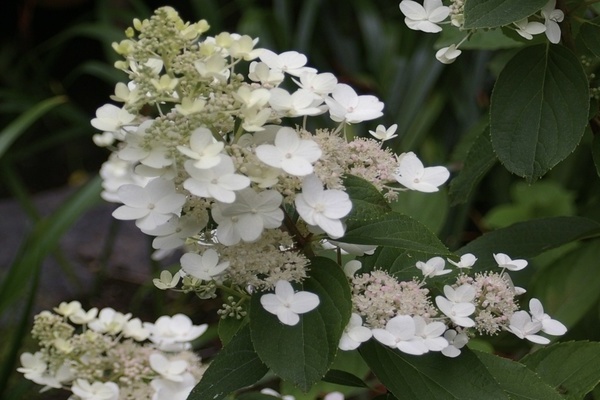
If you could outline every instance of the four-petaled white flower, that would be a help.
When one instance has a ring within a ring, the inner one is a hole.
[[[449,45],[451,46],[441,48],[436,52],[435,56],[437,60],[444,64],[452,64],[463,51],[459,50],[455,44]]]
[[[444,275],[449,273],[453,271],[449,269],[445,270],[445,262],[443,258],[439,257],[434,257],[425,262],[417,261],[416,266],[423,274],[424,278],[426,278],[443,275]]]
[[[511,316],[509,324],[508,331],[514,334],[521,339],[525,339],[538,344],[546,344],[550,343],[550,339],[535,334],[542,330],[542,323],[536,320],[533,320],[527,311],[522,310],[516,312]]]
[[[96,381],[90,384],[86,379],[77,379],[71,387],[71,391],[81,400],[118,400],[119,396],[119,388],[117,384],[113,382],[102,382]]]
[[[204,324],[196,326],[192,322],[190,318],[183,314],[176,314],[172,316],[162,316],[157,319],[155,323],[144,322],[142,326],[150,332],[149,340],[155,344],[159,350],[170,352],[187,350],[191,348],[190,342],[196,339],[204,333],[208,328],[208,324]]]
[[[352,209],[352,203],[347,193],[340,190],[324,190],[323,185],[316,175],[310,175],[302,181],[302,192],[296,196],[295,202],[296,208],[301,218],[310,225],[317,226],[322,229],[332,238],[338,238],[344,235],[345,229],[341,219],[347,215]]]
[[[220,163],[213,167],[208,169],[197,169],[191,160],[185,162],[184,167],[191,177],[184,181],[184,188],[193,194],[200,197],[213,198],[224,203],[234,203],[236,196],[235,191],[243,189],[250,185],[250,179],[244,175],[236,174],[234,165],[232,159],[228,156],[221,154],[221,159]]]
[[[556,4],[556,0],[551,0],[541,9],[541,13],[544,18],[545,32],[546,36],[551,43],[555,44],[559,43],[561,35],[561,31],[560,27],[558,23],[563,21],[564,17],[563,11],[555,8]]]
[[[121,128],[133,122],[136,116],[123,109],[111,104],[106,104],[97,109],[96,114],[96,118],[91,119],[91,125],[97,129],[106,132],[110,132],[119,135],[116,137],[122,141]]]
[[[429,351],[422,338],[416,335],[416,327],[414,319],[408,315],[397,315],[389,320],[386,324],[385,329],[373,329],[372,332],[374,338],[381,343],[389,347],[396,348],[405,353],[413,355],[422,355]]]
[[[378,140],[385,141],[389,140],[398,136],[398,135],[394,133],[396,132],[398,125],[394,124],[387,128],[383,125],[379,125],[377,126],[375,131],[373,131],[369,130],[369,133]]]
[[[362,325],[363,322],[361,316],[353,312],[350,319],[341,337],[338,347],[342,350],[346,351],[353,350],[359,347],[361,343],[365,342],[372,337],[372,333],[370,329]]]
[[[539,322],[543,325],[541,330],[545,333],[555,336],[559,336],[565,334],[568,329],[560,322],[551,318],[548,314],[544,313],[543,307],[541,303],[538,299],[532,298],[529,303],[530,313],[534,322]]]
[[[445,167],[439,166],[425,168],[422,163],[413,152],[403,153],[397,157],[398,165],[395,171],[395,179],[407,188],[413,190],[429,193],[439,191],[438,187],[447,181],[449,177],[449,171]]]
[[[406,0],[402,0],[399,5],[401,11],[405,16],[405,22],[408,27],[413,30],[418,30],[429,33],[436,33],[441,31],[443,29],[438,24],[448,17],[450,11],[449,7],[443,5],[441,0],[424,0],[423,6],[415,1]]]
[[[186,400],[197,382],[196,378],[189,372],[182,373],[182,381],[178,382],[163,378],[156,378],[151,381],[150,384],[155,391],[152,400]]]
[[[213,206],[212,213],[213,218],[218,225],[217,230],[217,238],[219,242],[228,246],[236,244],[241,240],[245,242],[252,242],[259,239],[264,229],[278,228],[283,220],[284,214],[280,207],[282,202],[283,198],[279,192],[272,190],[267,190],[257,193],[251,187],[238,192],[235,203],[229,204],[217,204]]]
[[[497,253],[492,255],[500,268],[506,269],[510,271],[518,271],[524,269],[528,264],[527,260],[521,259],[517,259],[513,260],[507,255],[503,253]]]
[[[460,269],[468,269],[472,268],[472,267],[477,260],[477,257],[470,253],[466,253],[460,257],[460,261],[456,262],[448,258],[447,261]]]
[[[150,332],[144,328],[142,323],[139,318],[134,318],[127,321],[124,326],[122,332],[123,330],[123,336],[127,338],[131,338],[139,342],[145,341],[149,336]]]
[[[469,338],[465,333],[457,333],[457,331],[453,329],[448,329],[444,334],[444,338],[448,341],[448,346],[441,351],[443,355],[448,356],[446,357],[454,358],[461,354],[461,350],[460,349],[465,346],[468,342]]]
[[[160,274],[159,278],[154,278],[153,283],[158,289],[163,290],[174,288],[178,284],[181,277],[180,271],[176,272],[175,274],[171,274],[171,272],[167,270],[163,270]]]
[[[108,307],[101,310],[97,318],[89,323],[88,327],[92,330],[99,333],[107,333],[111,335],[116,335],[120,333],[130,319],[132,315],[131,313],[124,314]]]
[[[315,68],[305,67],[308,58],[303,54],[293,51],[288,51],[278,54],[264,48],[259,57],[263,63],[265,63],[273,72],[283,72],[297,77],[306,72],[316,72]]]
[[[262,295],[260,299],[261,304],[265,310],[277,316],[280,322],[286,325],[293,326],[299,322],[299,314],[304,314],[316,308],[320,302],[319,298],[316,294],[305,291],[295,292],[292,286],[288,281],[280,280],[276,283],[274,295],[271,293]]]
[[[220,263],[218,253],[213,249],[208,248],[202,255],[194,253],[185,253],[180,260],[181,265],[184,272],[198,279],[205,281],[210,281],[218,279],[225,271],[229,267],[230,263],[229,261],[224,261]]]
[[[167,222],[172,216],[180,214],[182,207],[186,200],[186,196],[176,192],[174,182],[160,178],[152,179],[145,187],[132,184],[127,184],[120,187],[117,192],[119,199],[125,204],[118,208],[112,213],[113,217],[122,220],[136,220],[136,224],[140,229],[147,230],[151,230]]]
[[[220,154],[224,147],[224,143],[220,141],[216,141],[208,128],[200,127],[193,131],[190,138],[190,148],[183,146],[177,146],[177,148],[180,152],[194,160],[193,165],[195,168],[202,169],[206,169],[214,167],[221,162]]]
[[[292,175],[299,176],[306,176],[313,172],[313,164],[319,159],[322,153],[317,143],[311,140],[301,139],[294,129],[287,127],[282,127],[277,132],[275,139],[274,145],[266,144],[262,144],[256,148],[256,155],[262,162],[272,167],[279,168]]]
[[[320,114],[324,112],[324,110],[318,107],[323,101],[322,99],[318,98],[310,91],[303,89],[299,89],[292,93],[280,88],[273,88],[270,92],[269,104],[273,110],[277,112],[280,116],[288,117],[307,116],[312,116]]]
[[[434,321],[427,323],[424,318],[416,314],[413,318],[415,325],[415,336],[423,342],[428,351],[440,351],[448,346],[447,340],[442,336],[446,329],[446,325],[443,323],[438,321]]]
[[[467,284],[464,284],[455,289],[448,285],[444,285],[444,293],[447,297],[437,296],[435,299],[436,304],[442,313],[449,317],[454,324],[464,327],[471,327],[475,326],[475,321],[468,317],[475,312],[476,307],[472,302],[476,294],[476,289]]]
[[[187,361],[175,359],[176,360],[170,360],[161,353],[152,353],[149,357],[149,363],[151,368],[165,379],[176,382],[182,382],[184,379],[184,373],[187,371],[188,365]]]
[[[293,79],[294,82],[300,87],[314,94],[318,98],[324,99],[325,96],[333,91],[338,82],[336,77],[330,73],[322,73],[318,74],[313,72],[305,72],[300,75],[300,81]]]
[[[540,22],[530,21],[526,18],[512,23],[516,26],[516,30],[519,35],[528,40],[532,40],[534,35],[540,34],[546,31],[546,26]]]
[[[370,95],[358,95],[353,88],[346,84],[337,84],[332,92],[330,97],[324,98],[329,109],[330,116],[333,121],[340,122],[344,122],[349,124],[361,122],[374,119],[383,115],[382,112],[384,105],[377,97]]]
[[[143,230],[143,232],[149,235],[156,236],[152,243],[153,248],[167,250],[174,249],[183,245],[188,237],[192,237],[205,227],[208,220],[208,214],[203,222],[199,217],[184,216],[180,217],[174,216],[165,223],[151,230]]]

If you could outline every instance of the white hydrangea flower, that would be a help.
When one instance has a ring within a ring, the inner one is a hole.
[[[78,301],[72,301],[68,303],[66,302],[61,302],[58,307],[56,307],[53,309],[56,313],[65,317],[68,317],[82,310],[82,306],[80,302]]]
[[[184,374],[187,370],[189,364],[184,360],[174,359],[176,360],[170,360],[161,353],[152,353],[149,357],[149,362],[151,369],[161,375],[162,378],[175,382],[182,382],[184,379]]]
[[[196,129],[191,133],[190,142],[190,147],[181,146],[177,146],[177,149],[186,156],[194,160],[193,166],[198,169],[208,169],[214,167],[220,163],[221,159],[220,155],[224,147],[224,143],[220,141],[215,140],[212,133],[208,128],[202,127]]]
[[[147,144],[147,131],[153,124],[154,120],[148,120],[140,124],[136,131],[128,134],[125,139],[126,146],[118,151],[118,155],[120,159],[133,163],[139,162],[152,168],[160,169],[168,166],[172,164],[173,160],[168,157],[168,148],[163,145],[160,141],[151,141]]]
[[[196,69],[202,78],[208,79],[212,79],[219,82],[226,82],[230,75],[230,71],[227,67],[227,61],[222,55],[215,53],[206,59],[202,60],[197,60],[194,64]]]
[[[533,320],[527,311],[522,310],[514,313],[511,317],[507,330],[521,339],[526,339],[535,343],[544,345],[550,343],[549,339],[539,335],[535,335],[543,328],[542,323],[536,320]]]
[[[36,382],[36,379],[43,376],[47,368],[47,364],[42,353],[39,351],[35,353],[24,352],[20,357],[20,360],[22,367],[17,368],[17,371],[23,373],[25,378],[32,381]]]
[[[220,278],[231,263],[228,261],[219,262],[219,257],[217,252],[213,249],[208,248],[202,255],[194,253],[186,253],[181,257],[180,261],[183,271],[187,274],[204,281],[211,281]]]
[[[170,289],[176,287],[179,282],[180,278],[181,278],[180,271],[176,272],[175,274],[171,274],[171,271],[163,270],[158,278],[153,278],[153,283],[158,289],[163,290]]]
[[[406,0],[402,0],[399,5],[401,11],[405,16],[405,22],[408,27],[413,30],[418,30],[429,33],[434,33],[441,32],[442,28],[438,24],[447,18],[450,12],[450,8],[443,5],[441,0],[424,0],[423,5],[420,4],[414,1]]]
[[[316,99],[313,93],[304,89],[299,89],[292,93],[280,88],[273,88],[270,92],[269,104],[274,111],[278,113],[279,116],[286,117],[311,116],[317,115],[324,112],[323,108],[317,107],[324,101],[320,98]]]
[[[123,185],[118,190],[118,195],[120,200],[124,205],[116,209],[112,214],[116,219],[125,220],[136,220],[136,226],[144,230],[151,230],[167,222],[172,216],[180,214],[182,207],[186,200],[185,195],[177,193],[173,181],[167,180],[161,178],[157,178],[152,180],[144,187],[132,184]]]
[[[362,263],[358,260],[353,260],[349,261],[344,265],[343,270],[345,274],[348,278],[353,278],[355,274],[358,270],[362,268]]]
[[[389,140],[398,136],[398,135],[394,133],[397,131],[398,124],[394,124],[387,128],[383,125],[379,125],[377,126],[375,131],[373,131],[369,130],[369,133],[374,137],[379,140],[383,142]]]
[[[319,298],[316,294],[305,291],[301,291],[295,292],[292,286],[288,281],[280,280],[276,283],[274,295],[271,293],[262,295],[260,299],[261,304],[266,311],[277,316],[280,322],[286,325],[293,326],[299,322],[299,314],[304,314],[316,308],[320,303]]]
[[[444,167],[438,166],[425,168],[422,163],[413,152],[403,153],[397,157],[398,165],[395,172],[395,179],[407,188],[413,190],[429,193],[439,191],[438,187],[447,181],[450,175],[448,170]]]
[[[372,333],[370,329],[364,326],[361,316],[356,313],[352,313],[350,320],[342,335],[338,346],[341,350],[346,351],[353,350],[359,347],[361,343],[365,342],[372,337]]]
[[[516,27],[516,31],[519,35],[528,40],[532,40],[534,35],[540,34],[546,31],[546,26],[540,22],[530,21],[526,18],[522,19],[513,23]]]
[[[259,56],[260,60],[268,66],[272,71],[279,72],[283,72],[297,77],[306,72],[316,72],[315,68],[306,67],[307,59],[305,55],[295,51],[288,51],[278,54],[266,49],[264,49]]]
[[[561,31],[560,27],[558,23],[563,21],[564,17],[564,14],[562,10],[556,8],[556,0],[549,0],[547,4],[541,9],[541,13],[544,18],[545,34],[548,39],[551,43],[556,44],[560,42],[561,35]]]
[[[474,288],[467,284],[465,284],[456,289],[453,288],[447,285],[444,286],[444,293],[447,297],[441,296],[437,296],[435,299],[436,304],[442,313],[449,317],[454,324],[464,327],[471,327],[475,326],[475,321],[468,317],[475,312],[476,307],[471,301],[473,300],[476,293]]]
[[[236,196],[235,191],[243,189],[250,185],[250,179],[244,175],[236,174],[234,165],[232,159],[228,156],[221,154],[221,162],[212,168],[202,170],[195,168],[191,160],[185,162],[184,167],[191,177],[184,181],[183,187],[196,196],[208,198],[213,198],[224,203],[234,203]]]
[[[113,382],[102,382],[96,381],[90,384],[86,379],[77,379],[71,387],[71,391],[82,400],[119,400],[119,388],[117,384]]]
[[[69,319],[72,323],[80,325],[87,324],[94,320],[98,314],[98,309],[95,307],[87,311],[82,309],[76,312],[69,316]]]
[[[256,148],[256,154],[260,161],[274,168],[279,168],[292,175],[299,176],[306,176],[313,172],[313,164],[320,158],[322,153],[317,143],[311,140],[301,139],[298,134],[294,129],[287,127],[282,127],[277,132],[275,139],[274,145],[266,144],[262,144]]]
[[[453,329],[448,329],[444,334],[444,338],[448,341],[448,346],[441,350],[442,354],[447,357],[454,358],[461,354],[461,350],[468,342],[468,336],[463,333],[457,333],[457,331]]]
[[[370,95],[358,95],[353,88],[346,84],[337,84],[331,94],[331,97],[327,97],[325,100],[329,109],[330,116],[333,121],[340,122],[344,122],[349,124],[361,122],[378,118],[384,114],[382,112],[384,105],[377,97]]]
[[[386,324],[385,329],[373,329],[372,332],[374,338],[381,343],[389,347],[397,349],[405,353],[413,355],[422,355],[429,351],[422,339],[416,335],[416,328],[414,318],[408,315],[397,315],[389,320]]]
[[[239,87],[237,92],[233,93],[232,94],[234,98],[242,103],[244,108],[248,109],[251,108],[259,109],[268,103],[271,96],[271,92],[264,88],[257,88],[255,89],[249,86],[244,85]]]
[[[178,382],[172,380],[161,378],[156,378],[151,381],[150,384],[155,391],[152,400],[186,400],[197,383],[197,381],[191,373],[185,372],[182,376],[182,380]]]
[[[274,70],[270,68],[266,63],[262,62],[252,62],[249,67],[249,72],[248,76],[250,80],[258,82],[267,87],[273,87],[279,85],[284,79],[284,74],[279,70]]]
[[[551,318],[548,314],[544,313],[543,307],[540,301],[536,298],[532,298],[529,303],[530,311],[532,317],[532,321],[536,322],[540,322],[542,325],[542,331],[546,333],[551,335],[556,336],[564,335],[567,331],[567,327],[560,322]]]
[[[316,98],[323,99],[334,90],[338,82],[336,77],[331,73],[325,73],[305,72],[300,75],[300,80],[292,79],[299,87],[312,93]]]
[[[241,241],[248,242],[252,242],[259,239],[264,229],[269,229],[278,228],[283,220],[284,214],[280,208],[283,198],[279,192],[272,190],[268,190],[257,193],[251,188],[247,188],[237,193],[236,201],[231,204],[221,204],[217,203],[212,209],[212,214],[213,218],[218,225],[217,230],[217,238],[219,242],[228,246],[236,244]]]
[[[460,257],[460,261],[456,262],[447,257],[447,261],[453,265],[454,265],[460,269],[471,269],[474,264],[477,260],[477,257],[470,253],[466,253]]]
[[[444,64],[452,64],[460,55],[463,52],[457,48],[457,45],[453,44],[446,47],[441,48],[436,52],[435,56],[437,60]]]
[[[141,230],[148,235],[156,236],[152,243],[153,248],[167,250],[178,248],[184,245],[186,239],[199,233],[206,225],[208,221],[208,214],[203,222],[197,218],[192,216],[184,216],[180,217],[174,216],[170,218],[167,222],[151,230]]]
[[[324,190],[322,183],[316,175],[310,175],[302,181],[302,192],[296,196],[295,202],[296,208],[301,218],[310,225],[317,226],[322,229],[332,238],[338,238],[344,235],[345,229],[341,219],[347,215],[352,210],[352,203],[347,193],[340,190]]]
[[[144,322],[144,328],[150,331],[149,340],[157,345],[158,350],[170,352],[187,350],[191,348],[190,342],[196,339],[204,333],[208,329],[208,325],[204,324],[196,326],[192,322],[189,317],[183,314],[176,314],[172,316],[162,316],[157,319],[155,323]]]
[[[291,395],[282,395],[276,391],[272,389],[268,388],[265,388],[260,391],[260,393],[264,394],[285,400],[295,400],[295,397]]]
[[[121,129],[125,126],[130,125],[135,120],[136,116],[123,109],[111,104],[106,104],[97,109],[96,114],[96,118],[91,119],[91,125],[98,130],[115,134],[117,139],[122,140],[124,136],[122,134]]]
[[[243,35],[238,37],[234,37],[234,40],[229,47],[229,53],[231,57],[236,58],[240,58],[246,61],[250,61],[255,59],[259,57],[263,50],[264,49],[255,49],[254,47],[258,41],[258,39],[254,39],[247,35]]]
[[[415,325],[415,336],[421,339],[428,351],[440,351],[448,346],[448,341],[442,336],[446,329],[446,325],[443,323],[438,321],[434,321],[427,323],[424,318],[416,314],[413,318]]]
[[[444,259],[440,257],[434,257],[425,262],[417,261],[416,266],[423,274],[424,278],[429,278],[431,277],[444,275],[453,271],[449,269],[444,269],[445,265]]]
[[[117,153],[111,153],[107,161],[103,163],[100,169],[100,175],[102,179],[102,188],[101,197],[106,201],[116,203],[121,203],[121,202],[118,196],[118,189],[125,184],[133,184],[141,186],[145,186],[149,181],[150,179],[146,177],[140,176],[134,172],[133,164],[122,160],[118,157]]]
[[[98,317],[89,323],[88,327],[92,330],[99,333],[106,333],[110,335],[116,335],[122,332],[125,326],[130,319],[132,315],[131,313],[124,314],[116,311],[112,308],[108,307],[99,311]]]
[[[123,336],[127,338],[131,338],[139,342],[145,341],[149,336],[150,332],[143,327],[142,321],[138,318],[134,318],[127,321],[123,328]]]
[[[188,97],[183,97],[180,104],[175,104],[175,110],[182,115],[187,116],[197,113],[201,112],[204,108],[206,104],[206,99],[200,98],[192,99]]]
[[[510,271],[518,271],[524,269],[528,264],[527,260],[521,259],[517,259],[513,260],[507,255],[503,253],[497,253],[492,255],[500,268],[506,269]]]

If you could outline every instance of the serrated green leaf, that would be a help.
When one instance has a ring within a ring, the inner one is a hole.
[[[432,399],[441,400],[452,399],[456,400],[509,399],[500,386],[475,355],[466,347],[458,358],[452,359],[438,353],[418,356],[407,355],[379,344],[373,339],[360,346],[360,353],[378,378],[390,392],[400,399],[415,400]]]
[[[396,212],[411,216],[424,225],[433,232],[439,232],[443,226],[448,212],[448,195],[445,188],[440,188],[439,192],[429,193],[424,193],[416,191],[408,191],[400,193],[397,201],[390,203],[391,208]]]
[[[254,349],[252,344],[249,326],[246,325],[234,336],[227,346],[222,349],[211,363],[200,381],[188,396],[187,400],[221,400],[234,391],[244,387],[252,385],[262,378],[268,371],[268,369],[259,358]]]
[[[509,37],[504,34],[502,29],[498,28],[489,30],[478,30],[471,34],[468,40],[459,45],[461,49],[482,50],[495,50],[522,47],[526,44],[522,41],[519,41]],[[459,42],[466,36],[466,32],[458,29],[452,25],[444,25],[440,36],[434,46],[437,49],[455,44]]]
[[[218,334],[220,339],[223,346],[227,345],[237,332],[248,322],[247,318],[241,319],[239,320],[233,317],[229,317],[224,319],[220,319],[218,325]]]
[[[345,192],[349,194],[353,206],[351,212],[345,220],[350,224],[356,223],[385,215],[392,210],[389,204],[378,190],[369,182],[359,177],[351,175],[347,175],[344,179]]]
[[[579,247],[562,257],[541,271],[533,281],[533,286],[529,288],[536,298],[541,300],[547,313],[568,326],[573,326],[583,318],[590,309],[597,304],[600,294],[600,275],[598,271],[598,260],[600,260],[600,240],[583,242]]]
[[[498,158],[509,171],[530,181],[536,180],[573,152],[583,136],[588,120],[589,99],[587,78],[579,60],[571,51],[562,46],[550,45],[540,45],[524,48],[510,61],[501,73],[496,83],[491,97],[490,126],[492,144]]]
[[[527,221],[515,224],[508,227],[487,233],[476,239],[460,249],[456,253],[460,255],[467,253],[473,253],[479,258],[474,269],[485,269],[495,265],[492,253],[504,253],[513,258],[531,258],[545,251],[579,239],[594,237],[600,235],[600,224],[590,219],[579,217],[554,217]]]
[[[323,381],[340,385],[356,387],[361,388],[367,388],[369,387],[363,380],[351,373],[342,370],[330,369],[326,374],[323,379]]]
[[[563,399],[561,395],[544,381],[539,376],[524,365],[514,361],[487,353],[474,351],[475,354],[494,378],[499,384],[505,393],[509,395],[511,400],[559,400]]]
[[[464,15],[465,20],[464,25],[465,29],[482,28],[491,28],[509,24],[527,17],[539,10],[547,3],[547,0],[530,0],[526,1],[516,0],[469,0],[465,2]]]
[[[600,57],[600,17],[594,19],[583,24],[580,29],[578,38],[582,40],[585,45],[596,57]]]
[[[489,128],[486,128],[477,138],[468,151],[462,170],[450,183],[449,196],[451,200],[450,206],[466,202],[477,185],[485,175],[493,166],[497,160],[494,154],[490,138]]]
[[[294,326],[282,325],[276,316],[267,312],[261,305],[259,295],[253,296],[249,313],[252,339],[256,350],[262,361],[278,376],[297,385],[302,391],[307,391],[326,374],[334,360],[342,333],[349,320],[351,312],[351,297],[347,279],[341,268],[334,261],[321,257],[311,259],[311,277],[302,282],[301,289],[319,295],[320,302],[317,308],[300,316],[300,322]]]
[[[584,342],[575,342],[559,343],[540,349],[519,361],[535,372],[545,381],[553,387],[567,399],[580,400],[600,382],[600,342]]]

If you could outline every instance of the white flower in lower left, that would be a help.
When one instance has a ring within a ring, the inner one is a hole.
[[[265,310],[277,316],[281,323],[292,326],[299,322],[299,314],[306,313],[316,308],[320,303],[319,298],[316,294],[304,291],[295,292],[292,286],[288,281],[280,280],[276,283],[275,294],[265,294],[260,299],[261,304]]]
[[[119,386],[113,382],[99,382],[97,381],[90,384],[86,379],[78,379],[72,384],[71,391],[82,400],[118,400],[119,396]]]

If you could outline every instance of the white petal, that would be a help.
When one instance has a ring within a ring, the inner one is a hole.
[[[290,305],[290,309],[295,313],[300,314],[308,312],[314,309],[318,306],[320,302],[319,298],[316,294],[304,291],[302,291],[293,295],[293,299]]]
[[[289,309],[285,307],[280,307],[277,311],[277,316],[281,323],[282,323],[286,325],[292,326],[296,325],[299,321],[299,316],[295,313]]]

